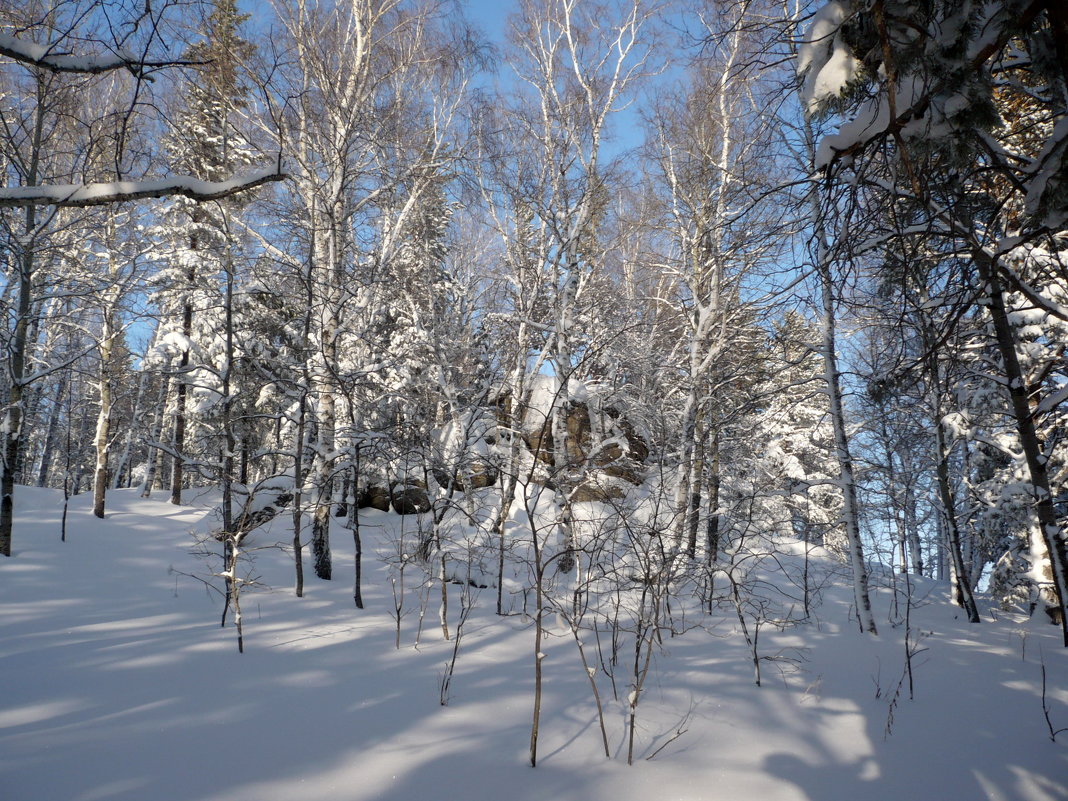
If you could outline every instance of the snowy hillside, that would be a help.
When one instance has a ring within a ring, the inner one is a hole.
[[[612,758],[603,757],[594,701],[570,632],[554,620],[543,648],[545,679],[539,766],[526,763],[532,707],[533,634],[526,617],[496,617],[492,589],[483,590],[464,629],[446,706],[440,705],[442,673],[454,646],[443,640],[433,603],[420,624],[419,576],[409,567],[398,650],[387,563],[402,517],[375,511],[364,516],[366,610],[354,609],[346,565],[351,565],[351,543],[335,536],[335,581],[310,580],[303,600],[293,597],[290,555],[279,548],[255,551],[252,565],[265,587],[244,590],[245,654],[238,654],[233,627],[219,628],[221,601],[193,576],[209,578],[205,560],[193,555],[191,530],[207,529],[206,505],[179,508],[126,491],[114,492],[105,522],[91,517],[89,495],[72,499],[66,544],[60,542],[61,495],[22,487],[17,497],[16,558],[0,562],[0,796],[7,801],[102,801],[109,799],[268,801],[604,800],[801,799],[1021,799],[1051,801],[1068,798],[1068,730],[1051,742],[1041,699],[1041,662],[1046,663],[1048,714],[1055,728],[1068,727],[1068,659],[1053,625],[983,608],[983,623],[970,626],[946,600],[946,587],[920,579],[912,612],[914,700],[908,700],[904,627],[889,624],[891,590],[875,592],[880,637],[861,635],[849,617],[850,588],[844,580],[827,588],[811,622],[780,632],[761,629],[762,687],[754,686],[751,660],[736,619],[726,612],[686,620],[686,634],[662,637],[639,709],[634,766],[626,766],[627,668],[616,671],[617,701],[608,675],[598,670]],[[277,532],[257,531],[258,545],[287,538],[280,524]],[[453,585],[452,634],[458,621],[460,587]]]

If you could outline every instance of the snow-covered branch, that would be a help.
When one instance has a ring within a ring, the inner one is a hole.
[[[132,74],[144,77],[145,70],[176,66],[190,66],[201,63],[181,60],[147,61],[122,51],[97,55],[79,55],[55,51],[56,45],[45,46],[23,40],[9,33],[0,33],[0,55],[23,64],[55,72],[83,74],[99,74],[119,69],[128,69]]]
[[[80,184],[46,185],[0,188],[0,207],[21,207],[41,205],[64,207],[86,207],[152,198],[182,196],[198,202],[222,199],[267,183],[284,180],[289,176],[278,166],[219,182],[204,181],[188,176],[175,176],[165,179],[145,181],[126,181]]]

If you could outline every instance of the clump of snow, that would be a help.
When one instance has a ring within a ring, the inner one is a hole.
[[[563,387],[559,378],[554,375],[538,374],[529,378],[529,397],[524,424],[525,433],[536,433],[551,418],[554,409],[562,407],[566,403],[588,403],[598,395],[596,386],[591,382],[570,378]]]
[[[492,411],[485,409],[471,409],[463,411],[434,433],[440,458],[445,465],[456,466],[473,459],[487,459],[490,454],[490,446],[497,433],[497,420]]]
[[[798,48],[797,73],[805,77],[801,91],[803,105],[809,114],[815,113],[829,100],[840,96],[859,75],[862,65],[842,39],[840,29],[847,16],[845,5],[839,0],[831,0],[815,14]]]
[[[884,133],[891,123],[889,103],[884,92],[866,101],[857,111],[854,117],[840,127],[837,134],[829,135],[822,138],[817,149],[815,164],[817,169],[823,168],[832,162],[838,153],[848,150],[854,146],[866,143]],[[897,108],[908,108],[924,91],[923,83],[915,77],[907,76],[899,81],[896,91]]]
[[[971,429],[971,425],[966,415],[960,412],[951,412],[944,416],[941,423],[948,437],[955,440],[963,440],[968,439]]]

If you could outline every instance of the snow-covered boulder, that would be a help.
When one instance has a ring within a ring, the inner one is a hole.
[[[393,509],[397,514],[406,515],[423,513],[429,510],[431,505],[425,482],[415,478],[409,477],[391,485],[390,491],[391,503]]]

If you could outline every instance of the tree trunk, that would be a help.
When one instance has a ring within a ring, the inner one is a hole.
[[[686,401],[683,417],[680,462],[678,468],[678,483],[675,490],[674,508],[676,517],[675,522],[674,542],[676,549],[682,548],[689,533],[688,523],[693,466],[696,444],[697,410],[698,402],[695,389],[692,385],[696,378],[690,375],[691,389]]]
[[[14,504],[13,499],[16,474],[19,468],[18,460],[21,446],[22,410],[28,322],[32,307],[32,279],[34,268],[33,244],[32,240],[24,244],[19,264],[18,314],[11,342],[9,373],[11,382],[4,424],[3,443],[3,471],[0,480],[0,555],[11,557]],[[34,208],[29,206],[26,211],[25,231],[29,240],[36,226]]]
[[[0,555],[11,557],[14,505],[14,488],[21,445],[22,409],[27,347],[27,333],[32,309],[33,277],[35,267],[34,250],[36,246],[37,222],[35,209],[31,206],[26,208],[24,220],[24,240],[19,243],[17,316],[10,344],[9,375],[10,385],[4,419],[2,457],[0,480]],[[31,155],[26,181],[30,185],[37,183],[40,154],[44,143],[44,115],[45,85],[39,74],[36,86],[36,103]]]
[[[320,351],[322,359],[315,387],[317,397],[316,418],[318,433],[316,453],[317,470],[315,479],[316,497],[312,523],[312,542],[314,570],[317,578],[330,581],[332,574],[332,562],[329,539],[334,489],[334,452],[336,444],[336,382],[340,325],[338,309],[338,297],[344,278],[341,243],[342,235],[338,230],[338,223],[335,214],[326,216],[328,227],[326,240],[322,255],[327,263],[323,273],[326,312],[320,331]]]
[[[142,369],[138,378],[138,387],[130,423],[125,435],[123,449],[117,465],[114,469],[111,488],[118,489],[129,487],[131,482],[130,469],[136,431],[141,427],[143,410],[144,395],[147,382],[147,375]]]
[[[148,498],[159,480],[165,451],[156,446],[147,453],[148,462],[144,484],[141,494],[141,498]],[[155,443],[162,443],[166,419],[170,385],[170,378],[164,377],[158,400],[154,431],[151,436],[151,441]]]
[[[687,525],[688,531],[686,553],[691,560],[696,558],[702,495],[703,475],[704,477],[707,446],[707,430],[699,436],[695,451],[691,476],[689,483],[689,505]]]
[[[959,527],[957,523],[956,511],[949,474],[949,459],[950,455],[946,442],[944,430],[941,423],[942,416],[940,408],[936,404],[935,415],[937,422],[935,428],[937,455],[936,466],[939,492],[943,513],[947,543],[955,577],[955,602],[966,611],[970,622],[979,623],[980,619],[974,598],[969,574],[964,561]],[[935,382],[937,392],[937,378]]]
[[[112,380],[111,359],[116,336],[113,323],[113,315],[110,307],[113,301],[109,291],[109,299],[105,302],[109,307],[104,311],[99,352],[99,407],[94,441],[95,455],[93,515],[102,519],[105,515],[106,492],[108,487],[108,461],[110,445],[112,406]]]
[[[313,515],[312,526],[312,541],[314,570],[317,577],[324,580],[330,580],[332,575],[332,563],[329,540],[329,533],[334,484],[333,469],[333,452],[335,444],[335,406],[332,386],[320,390],[319,407],[319,440],[317,446],[316,504]]]
[[[307,391],[302,387],[298,410],[298,417],[293,449],[294,468],[294,503],[292,512],[293,546],[295,569],[295,593],[298,598],[303,597],[304,574],[303,565],[303,545],[301,539],[304,473],[303,468],[307,420]]]
[[[96,458],[95,462],[93,491],[94,495],[93,504],[93,514],[100,519],[105,516],[105,502],[108,483],[108,465],[110,430],[110,421],[112,406],[112,394],[109,380],[102,369],[100,379],[100,403],[94,441]],[[100,354],[104,356],[104,347]]]
[[[720,435],[718,429],[713,432],[711,443],[711,455],[710,468],[708,472],[706,493],[707,497],[706,538],[707,558],[710,569],[717,562],[720,544],[720,517],[718,511],[720,499]]]
[[[222,526],[225,539],[224,564],[230,563],[226,578],[226,596],[222,617],[225,626],[226,611],[233,602],[238,629],[239,651],[243,651],[243,639],[240,619],[239,578],[237,574],[237,556],[241,535],[234,527],[233,495],[234,452],[236,445],[233,428],[232,411],[232,386],[231,382],[234,359],[233,285],[234,281],[232,260],[227,260],[225,275],[224,314],[225,322],[225,367],[222,377],[222,404],[223,452],[221,456]]]
[[[184,478],[184,453],[186,433],[187,395],[188,391],[186,377],[189,370],[190,358],[189,347],[183,349],[178,369],[173,436],[173,447],[170,502],[175,505],[180,505]],[[182,334],[188,340],[192,337],[193,307],[191,298],[187,298],[183,304],[182,317]],[[195,268],[190,268],[187,277],[187,292],[192,293],[196,278]],[[190,244],[191,251],[197,251],[197,243],[195,235]]]
[[[63,399],[66,394],[70,378],[71,368],[62,370],[56,392],[56,397],[48,421],[36,479],[36,487],[46,487],[54,458],[59,420],[63,407]]]
[[[361,537],[358,507],[360,469],[361,463],[361,447],[358,443],[355,447],[350,493],[347,499],[347,510],[350,528],[352,532],[354,543],[354,591],[353,595],[356,608],[363,609],[364,605],[362,595],[362,541]]]
[[[845,420],[837,361],[834,301],[829,267],[821,254],[818,265],[822,299],[822,325],[824,370],[835,443],[835,453],[839,468],[839,483],[843,498],[843,521],[846,532],[848,552],[853,576],[854,594],[858,617],[862,630],[877,635],[877,628],[872,611],[868,587],[868,573],[861,539],[855,479]],[[817,235],[823,249],[822,236]]]
[[[1030,408],[1027,385],[1017,356],[1015,338],[1007,313],[1001,281],[995,265],[983,252],[977,251],[975,255],[982,277],[988,288],[989,310],[1009,392],[1013,417],[1028,469],[1033,492],[1038,529],[1032,540],[1033,573],[1036,562],[1042,563],[1041,578],[1045,584],[1047,611],[1053,621],[1061,625],[1063,645],[1068,648],[1068,560],[1061,524],[1054,508],[1044,446],[1038,434]]]

